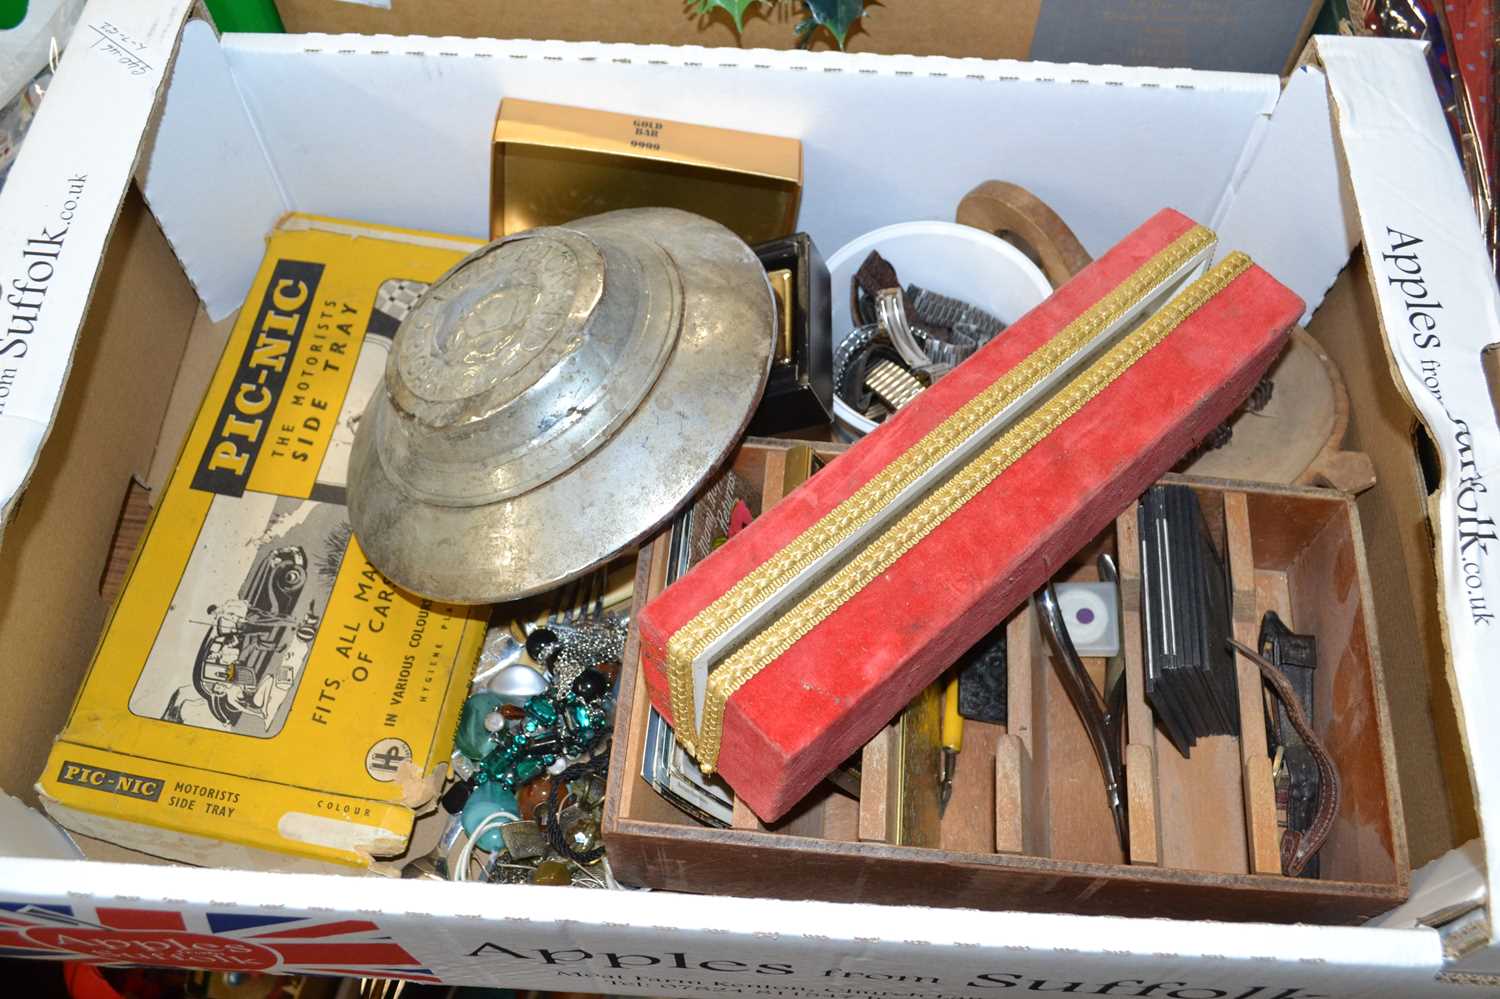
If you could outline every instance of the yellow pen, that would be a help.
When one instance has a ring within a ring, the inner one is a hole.
[[[945,808],[951,796],[958,755],[962,748],[964,718],[959,712],[959,680],[957,670],[952,670],[945,680],[941,732],[942,755],[940,805]]]

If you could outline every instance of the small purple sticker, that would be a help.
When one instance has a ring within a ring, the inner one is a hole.
[[[1086,625],[1094,621],[1095,615],[1092,609],[1085,607],[1078,610],[1076,616],[1079,623]]]

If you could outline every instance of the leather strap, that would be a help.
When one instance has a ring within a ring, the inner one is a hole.
[[[894,266],[877,251],[872,250],[855,274],[851,286],[851,317],[857,326],[865,323],[859,308],[859,293],[861,289],[873,304],[882,289],[903,289]],[[901,299],[903,310],[910,325],[917,328],[930,328],[932,324],[923,322],[908,297],[903,294]],[[946,328],[939,328],[932,331],[942,336],[947,333]]]
[[[1288,829],[1282,834],[1281,853],[1283,874],[1294,877],[1300,874],[1326,841],[1337,815],[1341,791],[1338,772],[1333,759],[1305,716],[1295,691],[1281,672],[1271,662],[1249,647],[1231,638],[1230,645],[1258,665],[1263,680],[1281,702],[1289,722],[1304,742],[1319,770],[1319,800],[1313,821],[1305,833]]]

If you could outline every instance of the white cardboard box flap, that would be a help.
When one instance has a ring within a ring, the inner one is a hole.
[[[1315,65],[1302,65],[1291,76],[1259,140],[1247,149],[1247,162],[1231,182],[1215,225],[1220,237],[1220,253],[1238,249],[1246,253],[1303,297],[1309,307],[1302,320],[1305,324],[1360,241],[1357,218],[1351,207],[1348,186],[1339,168],[1331,124],[1328,87],[1322,71]]]
[[[50,430],[71,361],[76,340],[107,241],[174,55],[189,0],[141,5],[125,0],[93,0],[78,22],[63,59],[0,195],[0,317],[5,325],[0,328],[0,530],[8,520]]]
[[[1489,720],[1500,695],[1496,648],[1500,633],[1500,541],[1496,526],[1500,501],[1488,494],[1500,471],[1500,434],[1481,359],[1482,350],[1500,339],[1500,298],[1470,198],[1418,42],[1362,43],[1358,40],[1328,37],[1318,39],[1318,52],[1327,71],[1388,350],[1409,397],[1442,456],[1442,482],[1430,505],[1438,530],[1436,554],[1443,591],[1449,662],[1456,688],[1482,830],[1489,835],[1486,851],[1492,901],[1500,856],[1500,748],[1500,729]]]
[[[69,947],[90,947],[89,926],[147,922],[137,899],[168,899],[175,923],[157,927],[223,951],[240,945],[239,961],[280,959],[280,965],[330,970],[316,947],[290,945],[281,935],[315,936],[323,924],[328,947],[349,946],[342,959],[370,973],[437,978],[451,982],[611,994],[751,996],[761,999],[941,999],[1044,992],[1164,999],[1346,999],[1382,995],[1411,999],[1452,994],[1433,980],[1441,961],[1440,942],[1431,931],[1213,923],[886,907],[680,895],[341,878],[217,871],[211,880],[195,869],[36,861],[6,868],[6,899],[56,901],[85,865],[93,870],[93,886],[64,913],[31,910],[23,942],[57,939],[49,927],[70,920],[82,931],[61,938]],[[115,944],[119,961],[149,955],[144,932],[141,944]],[[305,903],[337,897],[336,912]]]
[[[156,152],[142,168],[143,194],[171,242],[176,235],[184,243],[173,246],[191,282],[209,306],[210,317],[218,321],[239,308],[259,265],[267,234],[290,207],[252,122],[213,28],[205,22],[193,19],[185,27],[173,80],[191,80],[189,85],[173,85],[166,94],[155,140]],[[239,289],[237,298],[211,299],[208,289]],[[169,192],[196,191],[199,197],[189,199]]]

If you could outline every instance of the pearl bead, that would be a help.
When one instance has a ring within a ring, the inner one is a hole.
[[[533,667],[518,663],[506,667],[498,671],[488,682],[488,691],[500,698],[502,703],[523,707],[532,697],[544,693],[548,688],[547,679]]]

